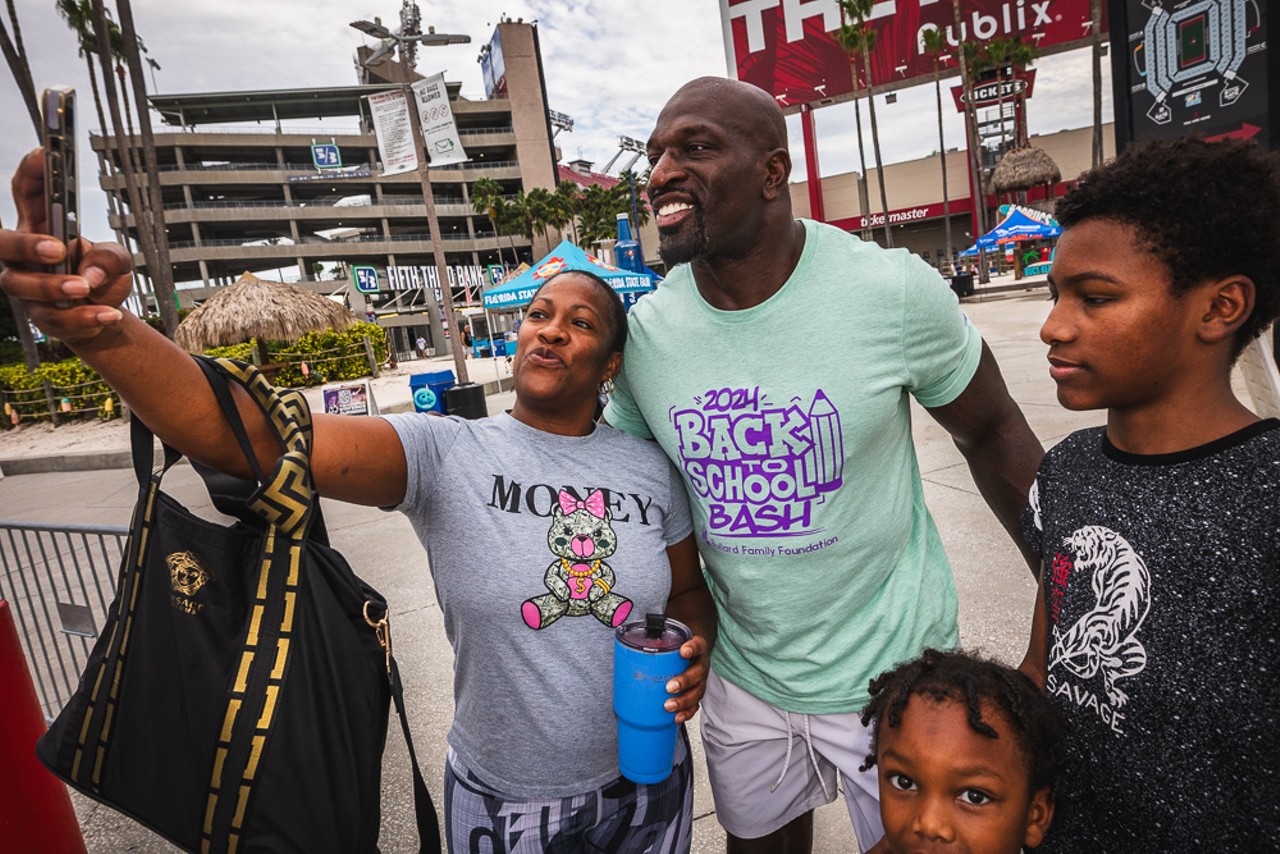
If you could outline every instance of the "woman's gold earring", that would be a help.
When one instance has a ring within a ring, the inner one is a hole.
[[[611,378],[603,381],[600,385],[600,392],[605,395],[611,395],[614,390],[614,383]]]

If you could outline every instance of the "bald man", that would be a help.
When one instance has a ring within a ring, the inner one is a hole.
[[[680,470],[694,507],[696,534],[718,610],[721,628],[703,706],[702,735],[716,807],[732,853],[810,851],[813,808],[835,800],[838,774],[862,851],[882,837],[876,776],[860,770],[871,740],[859,719],[870,678],[928,648],[958,645],[957,598],[951,571],[925,503],[911,435],[908,393],[951,433],[990,508],[1022,549],[1018,519],[1043,451],[1011,397],[988,350],[938,273],[905,250],[886,250],[825,224],[793,218],[788,183],[791,167],[784,117],[771,96],[754,86],[718,78],[701,78],[682,87],[665,106],[648,141],[649,193],[669,277],[632,310],[623,368],[605,418],[614,426],[658,441]]]

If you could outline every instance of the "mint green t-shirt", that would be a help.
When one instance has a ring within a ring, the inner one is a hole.
[[[927,408],[952,402],[976,372],[982,339],[958,307],[957,298],[932,268],[904,250],[884,250],[830,226],[803,219],[807,240],[797,268],[779,291],[759,306],[739,311],[718,311],[700,297],[688,265],[677,267],[657,290],[632,308],[622,373],[605,415],[610,425],[657,441],[681,471],[692,504],[696,537],[718,608],[720,632],[712,663],[720,675],[780,709],[815,714],[854,712],[866,705],[870,678],[930,646],[953,647],[958,641],[956,592],[949,565],[927,509],[911,435],[908,392]]]

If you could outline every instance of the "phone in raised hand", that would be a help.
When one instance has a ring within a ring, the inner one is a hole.
[[[55,86],[44,90],[42,98],[45,199],[48,232],[67,245],[67,255],[62,263],[50,266],[50,272],[73,274],[79,266],[75,256],[76,242],[80,234],[79,187],[76,149],[75,90],[67,86]]]

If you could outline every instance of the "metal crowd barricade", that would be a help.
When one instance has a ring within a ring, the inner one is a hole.
[[[8,601],[13,609],[17,627],[46,718],[52,719],[73,693],[96,638],[104,626],[126,544],[128,528],[121,526],[56,525],[24,522],[0,521],[0,598]]]

